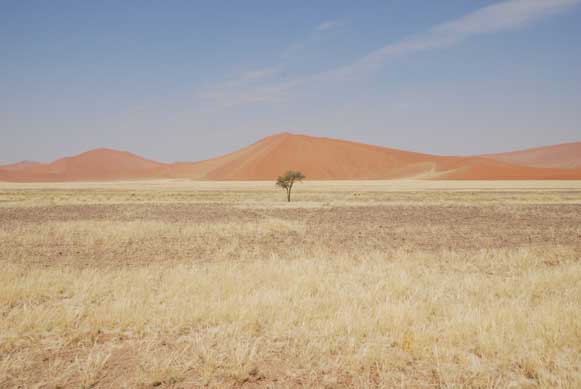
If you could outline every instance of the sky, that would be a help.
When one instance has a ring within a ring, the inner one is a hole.
[[[0,164],[28,160],[46,162],[99,147],[127,150],[158,161],[197,161],[230,152],[273,134],[287,132],[338,138],[432,154],[463,155],[496,152],[581,140],[581,0],[427,0],[211,1],[122,1],[0,0]]]

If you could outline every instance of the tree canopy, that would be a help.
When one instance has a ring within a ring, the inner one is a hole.
[[[290,202],[291,200],[291,194],[292,188],[295,182],[300,182],[306,178],[302,172],[298,171],[288,170],[284,175],[277,177],[276,185],[282,188],[286,191],[287,195],[287,201]]]

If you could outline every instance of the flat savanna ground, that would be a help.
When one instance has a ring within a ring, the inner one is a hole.
[[[293,203],[288,204],[272,183],[241,183],[158,181],[137,183],[33,184],[0,184],[0,387],[186,387],[209,386],[262,387],[581,387],[581,182],[306,182],[296,186]]]

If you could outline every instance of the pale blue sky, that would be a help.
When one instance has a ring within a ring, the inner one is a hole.
[[[229,152],[271,134],[285,131],[341,138],[416,151],[444,154],[476,154],[581,140],[581,0],[492,0],[276,1],[40,1],[0,0],[0,164],[27,159],[46,161],[98,147],[122,148],[159,161],[195,161]]]

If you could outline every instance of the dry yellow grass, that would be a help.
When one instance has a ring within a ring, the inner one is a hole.
[[[306,181],[295,186],[292,204],[281,204],[282,191],[276,189],[273,182],[228,182],[168,180],[160,181],[71,183],[0,183],[0,207],[76,204],[160,204],[191,203],[202,204],[211,203],[230,204],[246,208],[314,207],[410,204],[481,204],[502,202],[507,203],[564,203],[581,204],[581,181],[419,181],[407,180],[385,181]]]
[[[285,207],[283,196],[272,187],[237,184],[207,191],[160,186],[154,190],[120,187],[103,198],[104,187],[4,188],[0,195],[0,296],[0,387],[195,387],[199,386],[308,387],[581,387],[581,214],[578,188],[558,185],[550,190],[518,183],[524,189],[483,187],[421,188],[391,192],[376,188],[368,192],[352,183],[298,187],[296,197],[304,200]],[[61,199],[52,205],[44,196],[53,196],[56,189]],[[142,204],[131,199],[153,196]]]

